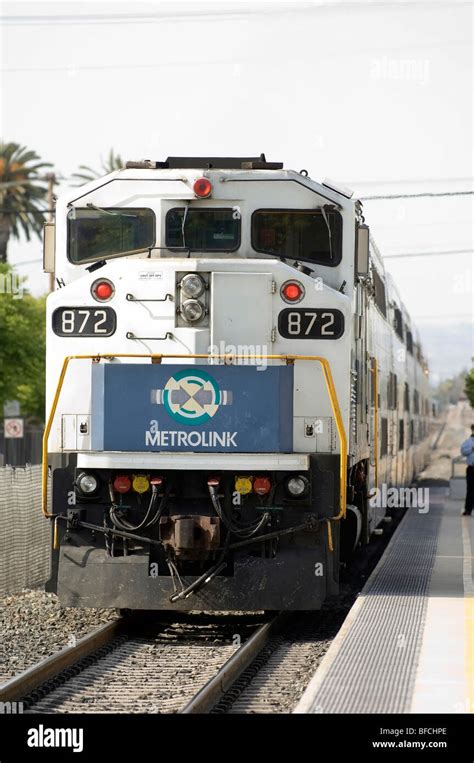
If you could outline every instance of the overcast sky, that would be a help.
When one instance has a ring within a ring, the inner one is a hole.
[[[21,2],[1,3],[2,27],[2,138],[32,147],[66,179],[81,163],[97,166],[112,146],[124,158],[164,158],[169,155],[255,155],[261,152],[295,170],[306,168],[314,179],[332,178],[351,186],[359,196],[473,190],[473,4],[462,0],[309,2],[213,3]],[[364,202],[366,219],[383,255],[470,250],[465,254],[386,259],[404,301],[421,330],[434,374],[446,376],[468,365],[472,353],[473,271],[473,195]],[[40,242],[10,244],[10,258],[29,278],[30,289],[38,295],[48,287],[39,263],[20,265],[41,258]]]

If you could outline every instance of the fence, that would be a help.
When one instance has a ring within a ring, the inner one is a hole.
[[[50,552],[51,542],[51,523],[41,514],[41,467],[37,465],[14,468],[10,466],[0,467],[0,595],[15,593],[24,588],[32,588],[44,585],[50,575],[51,556]]]
[[[42,459],[42,443],[43,427],[25,424],[24,438],[4,438],[3,422],[0,431],[0,465],[23,466],[26,464],[40,464]]]

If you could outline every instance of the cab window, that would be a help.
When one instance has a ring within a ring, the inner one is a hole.
[[[155,214],[151,209],[143,208],[94,208],[74,208],[69,211],[68,218],[68,259],[77,264],[84,262],[106,259],[139,251],[144,251],[155,245]]]
[[[169,210],[166,216],[165,232],[166,247],[189,250],[206,251],[235,251],[240,245],[240,215],[233,208],[207,208],[177,207]]]
[[[334,209],[302,210],[262,209],[254,212],[252,216],[252,246],[256,251],[282,258],[301,260],[328,266],[338,266],[342,256],[342,216]]]

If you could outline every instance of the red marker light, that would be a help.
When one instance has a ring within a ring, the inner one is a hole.
[[[116,492],[123,494],[129,492],[132,486],[131,480],[128,475],[117,475],[114,480],[113,485]]]
[[[99,301],[108,301],[113,295],[115,291],[114,285],[110,281],[103,279],[93,282],[91,289],[92,296]]]
[[[289,281],[282,285],[281,291],[281,295],[284,300],[291,303],[295,303],[300,301],[304,296],[305,292],[303,286],[299,282],[293,281]]]
[[[212,185],[210,181],[206,178],[200,178],[194,182],[193,188],[195,195],[201,198],[206,198],[210,196],[212,192]]]
[[[255,493],[261,496],[265,495],[269,493],[271,489],[271,480],[267,477],[255,477],[253,484],[253,489]]]

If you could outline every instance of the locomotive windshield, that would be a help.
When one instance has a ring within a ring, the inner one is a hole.
[[[116,208],[104,209],[96,207],[71,209],[68,216],[68,257],[74,263],[78,264],[83,262],[104,259],[137,251],[143,251],[155,245],[155,214],[151,209],[141,208]]]
[[[237,249],[240,243],[240,221],[239,217],[232,208],[210,208],[206,209],[198,208],[181,207],[169,210],[166,216],[166,246],[170,248],[184,248],[188,250],[211,251],[233,251]]]
[[[290,210],[262,209],[254,212],[252,216],[252,246],[256,251],[284,258],[302,260],[329,266],[336,266],[340,262],[342,254],[342,218],[338,211],[330,210]]]

